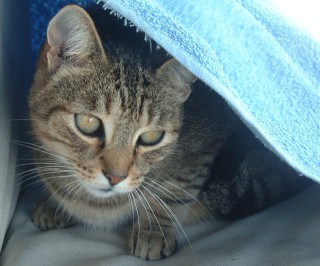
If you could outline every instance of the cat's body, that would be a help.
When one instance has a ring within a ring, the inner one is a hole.
[[[144,259],[157,259],[171,255],[176,247],[176,234],[187,214],[199,213],[197,208],[206,208],[213,217],[239,217],[262,209],[285,196],[286,178],[294,179],[297,175],[252,137],[247,144],[249,132],[220,97],[192,75],[174,59],[169,60],[160,52],[151,52],[148,44],[129,41],[129,47],[118,43],[117,37],[102,33],[106,38],[101,41],[88,15],[78,7],[68,5],[50,22],[46,44],[43,49],[29,100],[33,131],[38,143],[36,157],[40,174],[49,192],[49,203],[43,202],[36,208],[34,219],[41,229],[67,226],[71,221],[89,225],[110,228],[131,220],[135,225],[129,241],[131,254]],[[299,183],[290,193],[301,187]],[[246,137],[236,138],[243,133]]]

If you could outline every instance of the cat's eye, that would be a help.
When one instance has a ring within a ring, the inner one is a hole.
[[[149,131],[140,135],[140,136],[138,140],[138,144],[145,146],[152,146],[157,144],[161,142],[163,138],[164,134],[164,131]]]
[[[92,115],[88,114],[75,114],[75,123],[77,128],[82,134],[93,137],[101,137],[102,133],[103,135],[103,130],[102,123],[100,119]]]

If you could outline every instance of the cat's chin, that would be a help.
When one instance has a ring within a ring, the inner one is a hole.
[[[125,180],[117,185],[113,186],[107,185],[103,186],[87,185],[84,186],[85,190],[92,196],[99,199],[104,199],[121,195],[128,193],[129,193],[135,189],[129,185]]]
[[[97,198],[107,198],[112,197],[120,194],[118,193],[120,192],[116,192],[111,188],[100,188],[90,187],[86,187],[87,192],[91,195]]]
[[[112,198],[118,196],[123,195],[130,192],[131,191],[120,190],[120,191],[108,188],[105,189],[101,188],[94,188],[90,187],[92,188],[86,188],[87,192],[92,196],[98,199],[105,199]]]

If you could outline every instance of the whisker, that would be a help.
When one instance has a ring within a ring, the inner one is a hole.
[[[150,204],[143,193],[142,192],[138,187],[137,190],[138,191],[139,191],[141,196],[143,197],[150,210],[152,214],[155,219],[155,220],[158,225],[164,239],[166,246],[167,246],[168,250],[170,250],[169,247],[168,243],[162,228],[159,221],[154,212]]]
[[[29,142],[18,140],[11,140],[12,143],[19,145],[26,145],[23,147],[32,148],[39,148],[37,149],[45,150],[51,152],[50,150],[41,145],[35,143]]]
[[[53,174],[70,173],[70,172],[73,173],[69,170],[63,170],[55,171],[49,170],[40,172],[35,169],[33,172],[30,172],[24,175],[17,179],[21,181],[16,184],[19,184],[20,182],[20,185],[27,182],[31,180],[35,177],[40,177],[41,175],[42,180],[44,180],[48,178],[44,176],[46,175]]]
[[[16,140],[12,140],[12,142],[23,147],[29,148],[51,156],[57,158],[61,160],[68,160],[73,161],[73,160],[65,156],[52,151],[47,148],[43,147],[43,146],[32,143],[27,142],[23,141]]]
[[[145,201],[140,195],[137,190],[136,188],[133,192],[135,192],[135,193],[140,201],[140,203],[141,203],[143,207],[146,212],[148,218],[149,226],[149,238],[151,238],[152,230],[152,225],[151,216],[150,212],[153,210],[148,210],[148,208],[145,203]],[[141,225],[140,220],[138,226],[139,226],[138,231],[138,235],[137,244],[140,238],[140,234],[141,228],[140,223]],[[140,190],[138,191],[141,193],[143,193]]]
[[[46,184],[42,181],[49,180],[53,180],[51,179],[55,180],[68,178],[72,177],[76,177],[76,175],[64,175],[60,176],[56,176],[44,178],[42,176],[41,180],[40,178],[36,180],[35,181],[25,185],[22,187],[20,188],[22,189],[26,189],[26,188],[36,184],[39,183]],[[33,176],[33,177],[28,180],[31,180],[33,178],[39,177],[41,175],[37,175]],[[19,185],[21,185],[25,182],[23,182]]]
[[[70,191],[66,194],[65,198],[67,198],[73,191],[81,186],[81,184],[79,181],[77,184],[76,183],[72,189],[70,189]],[[62,206],[62,201],[59,201],[59,203],[57,207],[54,215],[54,220],[58,212],[59,208],[63,207]]]
[[[148,181],[150,181],[154,184],[158,186],[159,187],[154,186],[151,184],[145,181],[142,181],[146,184],[152,187],[165,195],[175,202],[178,206],[179,202],[183,204],[198,220],[202,220],[200,218],[189,205],[182,200],[177,196],[169,190],[160,184],[154,181],[155,180],[148,179]],[[170,196],[171,195],[173,196]],[[176,199],[178,200],[175,200]]]
[[[135,211],[137,215],[138,230],[137,243],[139,242],[140,232],[140,217],[137,205],[132,192],[131,191],[128,195],[130,196],[131,205],[132,205],[133,218],[132,229],[131,236],[132,242],[134,239],[133,237],[135,224],[134,213],[134,208],[133,203],[135,206]],[[134,248],[134,245],[131,247]],[[135,251],[131,252],[134,253],[134,252]]]
[[[180,190],[189,196],[197,202],[207,213],[212,220],[214,223],[215,221],[215,219],[208,210],[197,198],[187,191],[170,182],[166,180],[164,180],[165,182],[174,187]]]
[[[130,203],[132,211],[132,224],[136,223],[135,222],[135,217],[134,217],[135,215],[134,214],[135,212],[133,204],[132,196],[132,192],[130,192],[127,194],[128,200],[129,202],[130,200]]]
[[[31,163],[26,163],[14,165],[14,167],[18,168],[21,167],[32,166],[45,165],[52,166],[50,165],[55,166],[60,166],[62,165],[56,162],[55,163],[53,162],[33,162]]]
[[[144,186],[142,184],[142,186],[159,204],[164,210],[174,225],[177,231],[178,232],[181,239],[182,241],[183,239],[183,238],[179,230],[179,229],[176,224],[174,220],[172,220],[171,215],[164,207],[165,206],[162,206],[161,202],[156,198],[154,194],[156,193],[153,193]],[[146,183],[148,186],[149,184],[144,181],[142,182]]]
[[[26,119],[20,118],[15,118],[13,119],[9,119],[6,121],[33,121],[30,119],[24,118]]]
[[[68,173],[68,171],[61,171],[60,170],[59,175],[49,176],[50,177],[46,176],[45,176],[39,173],[35,173],[35,175],[31,176],[30,176],[26,179],[21,182],[24,183],[25,183],[31,180],[35,177],[40,177],[38,178],[42,181],[54,179],[58,177],[63,176],[60,174],[64,173]],[[76,177],[76,175],[75,174],[72,174],[68,175],[63,175],[65,177],[72,177],[72,176]],[[44,173],[47,174],[51,174],[56,172],[46,172],[48,173]]]
[[[36,164],[38,162],[34,160],[36,159],[32,156],[32,158],[25,158],[21,157],[17,159],[17,162],[28,162],[33,161],[31,162]],[[56,160],[57,159],[52,158],[48,159],[50,158],[46,158],[40,162],[38,163],[46,163],[44,162],[53,163],[59,163],[57,164],[61,163]],[[33,150],[29,151],[31,153],[34,151],[31,151]],[[24,153],[23,156],[25,155]]]
[[[51,151],[49,152],[44,149],[40,149],[39,147],[28,146],[27,144],[17,143],[15,143],[23,147],[29,148],[35,150],[33,151],[37,151],[48,155],[56,158],[61,159],[59,160],[66,159],[60,155],[57,155],[51,152]]]
[[[62,186],[58,189],[53,192],[55,193],[52,193],[48,200],[48,201],[53,200],[54,196],[60,191],[65,188],[71,185],[79,182],[78,180],[74,180],[74,181],[68,183],[63,186]]]
[[[47,174],[48,171],[51,171],[51,173],[61,172],[65,172],[67,171],[71,172],[73,170],[71,169],[64,169],[63,167],[59,166],[41,166],[34,168],[23,171],[16,175],[16,178],[20,179],[25,177],[29,175],[31,173],[38,172],[41,174]]]
[[[142,199],[137,190],[134,190],[133,193],[136,194],[142,205],[146,212],[148,216],[149,226],[149,231],[151,234],[151,221],[150,214],[145,204]],[[141,228],[140,223],[141,225],[140,220],[140,219],[139,217],[138,224],[139,228],[138,229],[138,238],[137,242],[139,239],[141,229],[140,226]],[[133,196],[133,198],[138,212],[139,209],[138,208],[135,200]]]
[[[16,187],[20,187],[22,184],[26,183],[35,178],[40,178],[41,174],[38,171],[34,170],[34,172],[30,173],[27,175],[19,177],[18,179],[17,177],[17,181],[20,181],[15,184]],[[20,188],[22,189],[26,188],[24,187]],[[29,177],[27,178],[24,177],[28,176],[29,176]],[[33,175],[31,176],[30,176],[29,175]]]
[[[24,159],[33,162],[26,163],[14,164],[8,167],[11,169],[17,169],[15,170],[19,173],[20,172],[19,168],[23,168],[32,167],[39,165],[51,165],[62,166],[56,161],[40,162],[38,163],[33,160],[35,159]],[[21,159],[16,160],[16,162],[22,161],[21,160]]]
[[[175,226],[179,234],[181,239],[182,239],[182,236],[180,234],[181,231],[189,245],[195,259],[196,263],[197,264],[198,264],[198,260],[197,258],[194,250],[189,239],[178,218],[174,213],[172,210],[159,196],[152,192],[144,186],[142,184],[142,186],[159,204],[162,207],[169,217],[171,217],[172,216],[175,221],[175,222],[170,218],[173,223]],[[168,212],[169,210],[169,214]],[[178,228],[177,226],[178,224]]]

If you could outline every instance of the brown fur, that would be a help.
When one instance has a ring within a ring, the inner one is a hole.
[[[176,247],[176,232],[182,229],[180,224],[192,206],[205,207],[197,200],[198,196],[213,215],[218,214],[217,206],[222,206],[223,210],[228,210],[219,196],[216,201],[209,199],[215,196],[205,187],[215,187],[214,182],[209,177],[212,164],[220,149],[231,135],[239,128],[240,122],[219,96],[209,89],[174,59],[169,60],[156,70],[152,68],[151,57],[142,56],[130,50],[122,49],[120,45],[101,41],[92,21],[85,11],[75,6],[67,6],[58,13],[49,24],[46,43],[41,53],[29,99],[31,121],[37,144],[36,161],[41,165],[47,165],[47,168],[39,167],[41,177],[49,192],[49,203],[41,203],[35,212],[35,221],[42,230],[54,227],[68,226],[69,222],[53,220],[52,209],[58,208],[59,218],[88,225],[102,227],[116,227],[128,220],[133,220],[135,226],[129,241],[130,253],[140,258],[154,260],[171,255]],[[75,126],[74,114],[89,114],[98,118],[103,126],[103,133],[98,137],[86,136]],[[158,144],[149,146],[139,144],[140,135],[152,130],[164,131],[164,137]],[[44,225],[46,219],[51,221]],[[214,206],[209,202],[215,202]]]

